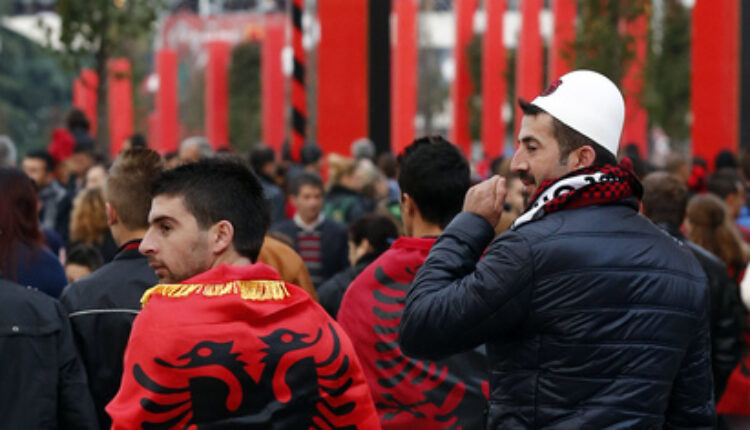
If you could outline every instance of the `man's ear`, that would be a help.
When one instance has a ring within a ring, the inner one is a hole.
[[[212,242],[211,246],[213,254],[221,254],[233,245],[234,231],[234,227],[228,220],[222,220],[212,226],[210,231]]]
[[[108,226],[112,226],[118,222],[118,215],[116,209],[109,203],[111,202],[105,202],[105,208]]]
[[[410,195],[406,193],[401,193],[401,201],[402,211],[406,213],[411,216],[413,216],[416,208],[416,206],[413,200]]]
[[[578,169],[592,166],[594,164],[596,157],[596,153],[594,149],[589,145],[585,145],[576,150],[571,152],[571,157],[576,157],[572,160],[572,165],[574,169]]]

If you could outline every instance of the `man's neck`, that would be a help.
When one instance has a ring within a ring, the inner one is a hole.
[[[411,236],[416,238],[435,237],[439,236],[443,231],[438,225],[430,223],[424,222],[415,222],[413,228]]]
[[[147,229],[142,229],[130,230],[122,228],[118,228],[117,226],[111,226],[110,229],[113,238],[118,247],[124,245],[124,244],[133,240],[138,240],[142,239],[145,235]]]
[[[248,257],[245,257],[233,251],[229,251],[217,256],[211,268],[214,268],[220,265],[225,264],[231,266],[245,266],[254,264]]]

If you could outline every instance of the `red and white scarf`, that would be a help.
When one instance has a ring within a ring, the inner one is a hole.
[[[526,223],[540,218],[549,213],[565,209],[569,209],[592,205],[609,203],[634,196],[640,199],[642,195],[642,187],[635,174],[624,165],[593,166],[577,170],[556,179],[545,180],[540,185],[523,214],[511,224],[511,229],[515,229]]]

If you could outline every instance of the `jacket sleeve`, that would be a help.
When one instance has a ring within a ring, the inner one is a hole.
[[[90,394],[85,371],[83,364],[76,351],[71,327],[69,321],[60,305],[56,303],[56,307],[61,321],[61,329],[59,333],[57,342],[58,350],[58,428],[94,429],[98,428],[98,424],[93,401]]]
[[[719,399],[723,393],[730,375],[742,357],[741,318],[743,311],[742,306],[739,302],[738,288],[736,284],[728,275],[726,269],[710,275],[708,279],[711,284],[711,337],[712,359],[715,398]]]
[[[673,384],[668,407],[665,416],[665,429],[713,429],[715,422],[715,405],[713,395],[713,386],[711,373],[710,350],[710,340],[708,314],[708,303],[699,318],[695,333],[689,345]]]
[[[502,337],[518,326],[527,313],[533,270],[530,250],[524,238],[514,231],[499,236],[491,245],[481,260],[482,253],[495,234],[492,226],[480,216],[472,213],[461,213],[449,225],[432,248],[424,264],[420,269],[407,296],[400,328],[400,345],[405,354],[421,359],[438,360],[458,352],[471,349],[494,338]]]

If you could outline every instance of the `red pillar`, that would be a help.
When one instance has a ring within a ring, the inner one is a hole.
[[[116,157],[120,150],[125,139],[133,134],[133,113],[131,71],[130,63],[128,59],[121,58],[110,60],[108,64],[108,105],[110,149],[110,154],[111,158]]]
[[[641,97],[647,52],[648,24],[648,16],[644,14],[628,24],[626,30],[633,39],[633,46],[635,54],[628,67],[622,83],[625,101],[625,110],[626,114],[621,142],[625,144],[634,143],[638,146],[641,156],[648,157],[648,115],[641,103]]]
[[[302,19],[304,7],[304,0],[292,0],[291,4],[292,14],[292,38],[293,60],[293,71],[291,89],[292,121],[291,148],[292,155],[295,160],[299,160],[300,151],[307,139],[307,119],[306,74],[306,54],[302,41],[303,36],[302,25]]]
[[[477,0],[455,0],[454,5],[454,11],[456,18],[456,42],[454,48],[455,76],[452,88],[453,122],[451,133],[451,140],[462,149],[466,156],[470,158],[471,144],[471,139],[469,125],[469,101],[472,91],[472,85],[468,65],[467,48],[471,41],[473,34],[473,20],[477,5]]]
[[[228,134],[228,70],[230,59],[230,44],[225,41],[212,41],[207,43],[208,61],[205,72],[205,132],[207,140],[216,149],[228,146],[229,142]]]
[[[285,30],[283,18],[277,17],[267,17],[265,24],[265,35],[262,43],[261,64],[262,84],[261,88],[262,130],[262,139],[265,144],[277,151],[281,149],[285,136],[285,80],[282,69],[282,53],[285,42]]]
[[[393,0],[392,8],[395,19],[395,38],[392,42],[391,85],[391,129],[392,151],[397,154],[401,153],[415,138],[414,120],[417,109],[417,17],[418,5],[417,0]]]
[[[739,0],[712,1],[706,0],[696,0],[692,13],[692,74],[691,78],[692,106],[692,151],[695,156],[703,157],[713,169],[714,159],[717,153],[724,149],[738,151],[739,94]]]
[[[523,0],[521,4],[522,22],[516,57],[517,66],[516,71],[516,96],[529,101],[534,99],[542,90],[543,70],[543,51],[542,38],[539,26],[539,15],[542,8],[543,0]],[[519,132],[522,113],[514,99],[515,110],[515,135]]]
[[[349,154],[351,142],[358,138],[368,136],[368,72],[367,45],[368,5],[367,0],[318,0],[318,13],[321,29],[321,36],[318,53],[318,143],[325,153]]]
[[[485,12],[487,19],[487,24],[483,41],[482,88],[482,131],[481,136],[485,155],[487,159],[492,159],[502,154],[505,140],[505,125],[502,115],[502,108],[507,92],[507,85],[505,79],[506,67],[505,50],[503,42],[503,18],[506,8],[506,0],[485,0]]]
[[[155,129],[157,138],[153,141],[152,146],[162,153],[168,153],[178,150],[178,83],[177,79],[178,71],[178,60],[177,53],[172,50],[163,49],[157,52],[156,63],[159,84],[155,102],[156,112],[156,121],[159,126]]]
[[[99,80],[98,76],[94,70],[86,68],[81,70],[79,77],[74,80],[73,95],[73,106],[84,112],[90,124],[90,133],[93,137],[96,135],[98,123],[97,108],[97,91]]]
[[[569,48],[571,44],[575,39],[577,8],[575,0],[553,0],[554,26],[554,32],[549,51],[549,71],[548,76],[551,81],[572,70],[569,64],[573,64],[573,58],[566,57],[574,55],[574,51]]]

